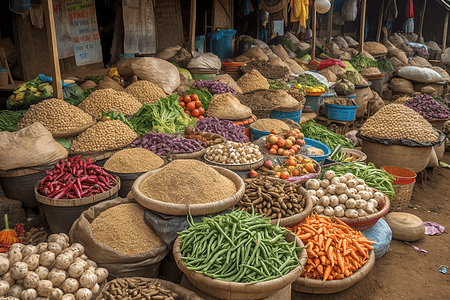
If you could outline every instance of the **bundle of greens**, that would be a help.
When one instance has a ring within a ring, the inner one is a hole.
[[[111,120],[118,120],[122,121],[125,125],[129,126],[130,128],[134,130],[133,125],[127,120],[122,112],[117,113],[117,112],[110,110],[108,113],[102,112],[102,121]]]
[[[309,74],[301,74],[296,80],[290,83],[293,85],[299,84],[303,86],[320,87],[326,88],[325,89],[325,91],[328,91],[328,87],[313,76]]]
[[[392,70],[392,66],[388,61],[382,60],[384,61],[375,61],[371,59],[361,55],[359,55],[349,61],[355,69],[359,72],[363,69],[371,67],[375,67],[379,69],[381,73],[390,73],[393,69]]]
[[[317,123],[312,119],[307,122],[301,125],[302,129],[301,130],[305,137],[318,141],[328,146],[332,153],[339,145],[343,148],[348,148],[353,149],[354,147],[351,141],[347,138],[343,136],[333,132],[329,130],[324,126]]]
[[[3,110],[1,111],[0,112],[0,131],[5,131],[14,132],[18,130],[17,125],[18,123],[22,118],[26,111],[27,110],[13,111],[7,110]]]

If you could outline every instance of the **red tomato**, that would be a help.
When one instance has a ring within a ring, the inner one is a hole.
[[[201,108],[198,108],[200,115],[204,115],[205,111],[204,108],[200,107]]]
[[[290,155],[295,155],[295,151],[292,149],[287,150],[289,151]],[[294,166],[295,166],[295,165],[294,164]]]
[[[189,102],[186,104],[186,108],[191,111],[195,110],[195,102],[191,102],[193,101]]]
[[[279,148],[278,145],[275,144],[270,147],[276,150],[280,149]]]
[[[199,99],[197,95],[195,94],[193,94],[189,97],[191,97],[192,101],[199,101]]]
[[[184,108],[185,107],[185,103],[182,101],[178,103],[180,104],[180,106]]]
[[[193,109],[195,110],[192,110],[191,115],[194,117],[199,117],[200,115],[199,111],[197,109]]]
[[[195,107],[197,108],[201,107],[202,103],[198,100],[196,100],[195,103]]]
[[[245,125],[249,124],[248,121],[249,120],[246,120],[242,123]]]
[[[187,103],[191,102],[191,97],[189,95],[185,95],[183,99],[184,102]]]
[[[283,179],[288,179],[290,176],[288,172],[286,170],[284,173],[283,171],[280,175],[280,178]]]
[[[204,117],[205,116],[201,115],[197,118],[201,120],[202,119],[204,119]]]
[[[293,169],[292,172],[293,177],[294,176],[298,176],[299,174],[299,170],[297,169]]]
[[[183,101],[183,97],[179,97],[179,100],[180,102]]]
[[[271,149],[271,145],[272,144],[268,143],[266,145],[268,149]]]
[[[276,150],[273,148],[272,148],[269,150],[270,154],[275,155],[277,154],[277,150]]]

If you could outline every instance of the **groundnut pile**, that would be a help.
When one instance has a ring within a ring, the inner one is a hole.
[[[121,112],[125,115],[133,115],[143,106],[135,97],[128,93],[116,91],[112,89],[99,89],[90,94],[85,100],[78,105],[78,107],[98,119],[100,119],[103,112],[107,112],[111,110],[117,112],[117,113]]]
[[[52,98],[31,106],[29,110],[24,115],[18,124],[18,128],[23,128],[29,126],[35,122],[39,122],[50,131],[53,132],[68,130],[84,126],[93,122],[93,118],[82,110],[62,100]]]
[[[253,163],[257,161],[263,157],[259,149],[259,147],[251,143],[238,143],[227,141],[226,143],[208,147],[205,155],[205,159],[216,163],[227,164],[238,164]]]
[[[135,82],[128,86],[124,91],[135,97],[139,102],[143,102],[147,104],[156,103],[160,97],[167,97],[167,94],[157,85],[151,82],[144,80],[139,81]]]
[[[260,72],[255,69],[254,69],[250,72],[245,74],[241,77],[238,79],[237,83],[241,89],[243,93],[251,92],[255,90],[264,89],[269,89],[270,85],[266,79],[262,76]]]
[[[70,150],[74,152],[90,152],[110,150],[115,150],[125,146],[133,142],[138,136],[132,129],[119,120],[110,120],[103,122],[99,122],[82,133],[75,139],[73,141]]]
[[[375,138],[386,139],[409,139],[418,142],[434,142],[438,140],[439,136],[430,123],[423,118],[420,114],[409,108],[404,105],[398,104],[391,104],[382,108],[365,122],[366,123],[359,129],[362,135]]]

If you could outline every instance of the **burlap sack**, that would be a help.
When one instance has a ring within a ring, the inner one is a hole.
[[[158,58],[148,57],[144,57],[131,64],[132,66],[133,73],[137,75],[141,79],[147,80],[158,85],[160,87],[169,95],[180,86],[181,82],[178,70],[176,66],[164,60]]]
[[[334,38],[333,37],[333,42],[337,44],[341,50],[346,49],[344,48],[349,48],[349,46],[347,42],[343,37],[338,36]]]
[[[289,66],[293,74],[298,74],[305,71],[295,60],[291,59],[286,59],[288,60],[284,60]]]
[[[119,64],[118,64],[117,68],[120,75],[126,78],[130,77],[134,75],[132,68],[132,64],[140,59],[143,59],[140,57],[138,58],[132,58],[125,60]]]
[[[289,55],[288,54],[282,45],[271,45],[269,46],[273,53],[279,57],[284,60],[286,60],[290,59]]]
[[[388,56],[391,57],[395,57],[401,61],[403,63],[407,64],[408,62],[408,58],[405,53],[401,50],[396,48],[392,48],[388,50]]]
[[[87,81],[80,85],[80,87],[83,91],[84,92],[88,89],[92,88],[96,88],[97,86],[97,85],[94,81],[90,80],[87,80]]]
[[[97,263],[99,267],[106,268],[109,272],[109,278],[126,277],[131,277],[135,276],[142,277],[157,277],[160,263],[170,250],[166,245],[164,245],[151,251],[130,256],[115,250],[110,247],[103,244],[94,239],[92,231],[91,224],[98,215],[110,208],[121,204],[134,203],[134,200],[126,198],[117,198],[115,199],[101,202],[85,211],[81,215],[73,224],[69,233],[70,240],[74,243],[81,243],[85,248],[85,254]]]
[[[430,86],[426,86],[420,89],[422,90],[420,90],[422,93],[431,94],[435,92],[437,90]]]
[[[97,87],[97,89],[106,89],[110,88],[117,91],[124,91],[124,88],[120,85],[114,80],[107,76],[104,76],[104,78],[98,82]]]
[[[441,77],[442,77],[444,81],[450,81],[450,77],[447,71],[442,68],[437,66],[434,66],[430,68],[435,71],[441,75]]]
[[[168,47],[156,53],[155,57],[166,60],[168,60],[176,55],[181,48],[181,47],[177,45],[178,46]]]
[[[368,77],[372,76],[381,75],[381,73],[379,69],[375,67],[369,67],[371,68],[366,68],[360,71],[360,74],[363,76]]]
[[[0,134],[0,170],[5,171],[21,168],[44,165],[55,162],[68,156],[68,151],[58,143],[54,139],[51,132],[46,129],[41,123],[36,122],[31,125],[15,132],[1,131]]]
[[[242,54],[242,55],[251,59],[252,60],[259,60],[268,61],[269,59],[267,55],[261,49],[257,47],[253,47],[251,48]]]
[[[320,74],[324,76],[330,82],[337,82],[337,76],[332,72],[326,68],[318,72]]]
[[[362,118],[364,115],[366,111],[368,101],[374,97],[374,95],[370,87],[365,87],[367,88],[360,88],[355,90],[356,97],[355,100],[358,106],[358,108],[356,112],[356,118]]]
[[[433,83],[442,82],[443,80],[439,73],[429,68],[424,68],[413,66],[405,66],[400,69],[397,73],[400,77],[421,83]]]
[[[415,92],[414,87],[412,82],[403,78],[393,78],[389,84],[389,88],[393,91],[395,92],[408,94],[412,94]]]

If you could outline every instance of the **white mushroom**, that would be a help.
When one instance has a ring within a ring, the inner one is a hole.
[[[353,179],[350,180],[346,182],[348,183],[345,184],[347,184],[348,188],[355,188],[358,184],[357,180]]]
[[[340,182],[339,178],[337,177],[335,177],[330,180],[330,184],[338,185]]]
[[[339,200],[337,196],[333,195],[331,196],[329,196],[330,202],[329,206],[330,205],[332,207],[334,207],[338,205],[339,204]]]
[[[326,189],[327,193],[328,193],[332,195],[334,195],[336,191],[336,185],[329,185]]]
[[[365,191],[365,189],[366,189],[364,185],[358,185],[354,188],[359,192],[360,191]]]
[[[345,203],[345,204],[347,208],[352,209],[356,207],[356,201],[353,199],[348,199]]]
[[[348,188],[346,184],[344,183],[340,183],[337,185],[336,186],[335,190],[336,194],[340,195],[341,194],[345,194],[347,192]]]
[[[324,196],[326,194],[326,190],[321,187],[322,188],[319,188],[316,192],[316,197],[320,198]]]
[[[328,196],[324,196],[319,199],[319,204],[325,207],[328,206],[329,206],[330,202],[330,200]]]
[[[338,196],[339,202],[345,204],[348,199],[348,196],[346,194],[342,194]]]

